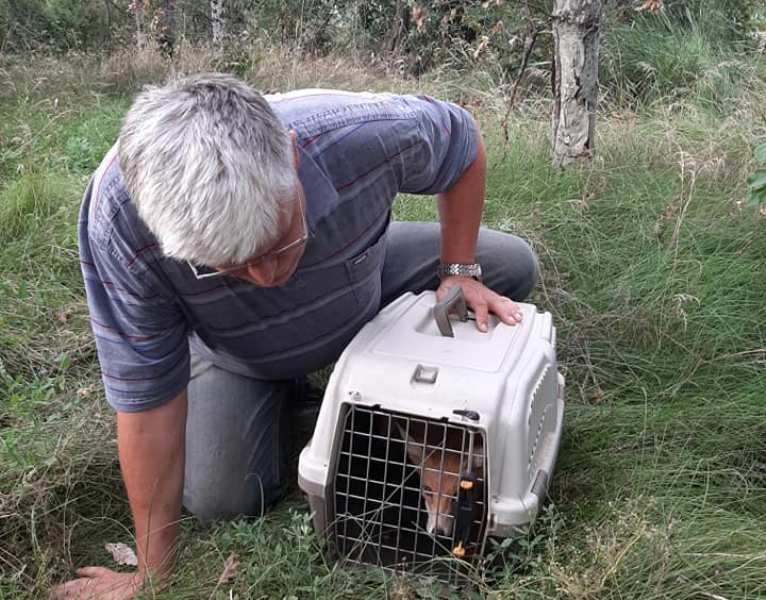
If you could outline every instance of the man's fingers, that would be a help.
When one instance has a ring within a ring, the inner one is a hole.
[[[56,585],[51,591],[49,597],[52,600],[61,600],[66,598],[67,594],[68,586],[75,582],[67,582],[67,583]]]
[[[497,315],[503,322],[510,325],[514,325],[522,321],[522,312],[516,304],[507,297],[498,297],[497,301],[493,302],[491,308],[493,313]]]
[[[482,284],[471,279],[466,279],[454,284],[445,279],[437,290],[437,300],[441,301],[446,295],[451,285],[458,285],[462,287],[466,302],[475,315],[477,329],[485,333],[488,329],[488,316],[490,312],[498,317],[504,324],[515,325],[522,321],[522,313],[519,307],[511,300],[494,292]]]
[[[484,302],[475,302],[472,307],[475,315],[476,323],[477,328],[482,332],[486,332],[488,328],[488,316],[489,310],[488,305]]]
[[[105,576],[114,572],[104,567],[92,566],[87,567],[82,567],[76,570],[77,575],[81,577],[88,578],[92,578]]]
[[[52,591],[51,596],[54,600],[79,599],[90,597],[93,594],[88,594],[88,590],[92,590],[93,579],[82,578],[80,579],[76,579],[57,586]]]

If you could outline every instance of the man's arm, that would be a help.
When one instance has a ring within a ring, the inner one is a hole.
[[[441,227],[441,262],[446,263],[474,263],[477,237],[481,221],[485,195],[486,169],[486,155],[482,137],[477,124],[474,122],[476,133],[476,157],[470,165],[447,191],[437,195]],[[444,278],[437,292],[437,298],[442,299],[450,287],[458,284],[462,287],[468,306],[475,311],[477,328],[486,332],[489,311],[495,314],[504,322],[512,325],[521,321],[521,313],[518,308],[511,300],[496,293],[471,278],[458,276]]]
[[[187,395],[185,390],[169,402],[149,411],[133,413],[118,413],[117,421],[118,445],[121,468],[134,520],[139,571],[147,571],[147,575],[161,580],[169,570],[181,514],[185,458],[185,431],[187,407]]]
[[[449,190],[437,195],[441,229],[441,262],[446,263],[473,263],[475,259],[475,250],[482,214],[485,196],[486,166],[486,155],[482,137],[476,124],[476,158]]]
[[[86,567],[78,570],[79,578],[58,586],[53,595],[57,598],[94,598],[116,600],[131,598],[141,587],[145,580],[151,580],[155,585],[163,582],[168,576],[172,563],[181,511],[184,473],[187,395],[185,390],[170,401],[154,409],[135,413],[118,412],[117,417],[117,429],[120,464],[135,525],[138,570],[133,573],[117,573],[108,569],[96,567]]]

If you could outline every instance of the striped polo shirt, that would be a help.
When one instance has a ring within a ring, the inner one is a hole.
[[[115,147],[108,154],[89,182],[81,207],[78,230],[80,257],[91,321],[108,402],[115,410],[130,412],[152,409],[184,390],[190,376],[190,349],[226,369],[261,379],[282,379],[306,374],[333,361],[363,325],[379,311],[386,233],[396,193],[433,194],[448,190],[475,158],[475,129],[469,114],[458,106],[427,97],[320,90],[304,90],[265,97],[286,127],[297,132],[300,156],[299,177],[305,191],[309,239],[295,274],[281,287],[263,288],[229,276],[197,280],[186,263],[164,257],[157,241],[140,218],[123,184]]]

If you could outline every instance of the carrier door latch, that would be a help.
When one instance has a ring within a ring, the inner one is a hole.
[[[457,504],[455,510],[455,545],[452,551],[453,555],[458,558],[463,558],[466,553],[466,547],[470,539],[471,528],[474,520],[474,511],[475,493],[477,485],[477,478],[471,471],[462,476],[459,483]]]

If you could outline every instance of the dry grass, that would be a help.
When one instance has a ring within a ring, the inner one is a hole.
[[[229,47],[224,51],[208,45],[193,45],[182,41],[178,46],[173,59],[168,61],[150,47],[142,50],[124,49],[113,53],[100,64],[100,79],[114,90],[128,92],[138,89],[142,84],[160,82],[172,75],[214,71],[234,72],[264,92],[274,92],[306,87],[317,87],[364,90],[391,89],[392,82],[396,88],[396,80],[381,69],[377,70],[362,61],[343,56],[313,57],[303,55],[300,51],[284,47],[269,47],[258,44],[236,45]]]

